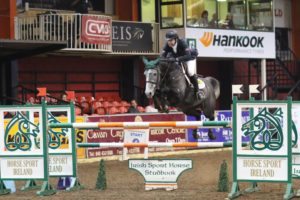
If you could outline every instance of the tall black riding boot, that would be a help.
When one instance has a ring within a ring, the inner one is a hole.
[[[197,98],[200,100],[204,98],[204,96],[203,91],[202,93],[199,89],[198,81],[198,77],[196,74],[190,77],[190,78],[192,85],[193,83],[195,93]]]

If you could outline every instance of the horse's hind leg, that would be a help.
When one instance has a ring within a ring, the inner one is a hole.
[[[214,113],[215,111],[215,106],[216,100],[214,96],[213,97],[206,99],[203,103],[203,113],[207,119],[208,118],[210,121],[214,121],[215,119]],[[210,127],[208,130],[208,136],[211,140],[215,140],[216,138],[216,137],[213,133]]]
[[[188,115],[194,116],[198,122],[199,120],[200,122],[201,116],[201,111],[196,110],[192,110],[191,112],[191,110],[187,111],[188,110],[183,110],[184,113]],[[192,130],[193,131],[192,134],[194,139],[197,140],[199,139],[199,135],[197,133],[197,128]]]
[[[199,139],[199,135],[197,133],[197,129],[193,129],[193,133],[192,134],[194,139]],[[199,116],[201,116],[201,112],[199,112],[198,115],[193,115],[195,116],[197,121],[200,121],[201,117]]]

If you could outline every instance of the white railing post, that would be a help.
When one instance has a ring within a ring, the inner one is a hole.
[[[19,20],[18,22],[19,18],[18,17],[14,17],[14,36],[15,40],[19,40],[20,39],[19,36]]]
[[[43,19],[42,15],[40,15],[38,16],[39,28],[39,38],[40,40],[44,40],[44,37],[43,32],[44,34],[43,28],[44,30],[43,21],[42,23]]]

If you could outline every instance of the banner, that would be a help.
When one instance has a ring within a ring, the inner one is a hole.
[[[198,57],[213,57],[236,58],[266,58],[275,59],[275,32],[242,31],[236,30],[228,30],[208,29],[204,29],[186,28],[186,36],[189,46],[196,47],[199,53]]]
[[[180,113],[174,113],[166,115],[158,114],[146,114],[130,115],[102,116],[95,116],[87,117],[87,122],[122,122],[145,121],[185,121],[185,115]],[[149,137],[149,141],[154,142],[172,142],[177,143],[186,141],[186,129],[176,128],[177,129],[169,128],[150,128]],[[123,129],[105,129],[101,130],[97,129],[95,130],[91,129],[87,131],[87,143],[113,142],[124,142],[124,133]],[[121,155],[123,152],[123,148],[87,148],[87,157],[90,158],[104,156]],[[143,153],[143,148],[128,148],[128,154],[138,154]],[[149,148],[149,152],[153,152],[170,151],[172,148],[160,147],[154,148]],[[176,150],[183,149],[187,149],[183,147],[184,148],[176,148]]]
[[[197,139],[194,138],[192,132],[194,130],[190,129],[188,131],[188,142],[231,142],[233,137],[232,132],[232,128],[211,128],[211,130],[216,138],[215,140],[210,140],[208,136],[208,128],[199,128],[197,132],[199,138]],[[216,111],[215,118],[216,121],[226,121],[231,122],[232,120],[232,111],[230,110],[224,110],[222,111]],[[243,111],[242,114],[243,120],[245,121],[250,118],[249,117],[249,112],[247,111]],[[189,121],[196,121],[195,117],[191,116],[188,116],[187,119]],[[208,121],[208,119],[206,119],[204,115],[201,115],[201,121]],[[249,138],[244,137],[243,140],[245,142],[249,141]]]
[[[86,141],[86,130],[82,129],[75,129],[76,137],[76,143],[85,143]],[[77,148],[77,158],[80,159],[86,158],[86,149],[84,148]],[[76,123],[80,123],[85,122],[85,121],[84,117],[80,116],[76,116]]]
[[[83,15],[82,18],[82,24],[81,41],[86,43],[93,44],[104,44],[106,45],[111,44],[111,19],[109,18],[104,18],[99,16]]]
[[[113,29],[112,32],[112,47],[113,51],[153,51],[152,44],[153,46],[152,35],[152,30],[153,28],[151,23],[147,24],[148,23],[141,23],[121,22],[117,22],[113,21],[112,24]]]

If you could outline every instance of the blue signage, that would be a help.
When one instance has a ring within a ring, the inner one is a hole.
[[[201,128],[197,130],[197,133],[199,137],[200,138],[196,139],[193,136],[193,131],[192,129],[188,129],[188,142],[231,142],[232,140],[232,129],[230,128],[211,128],[211,129],[213,133],[216,138],[215,140],[210,140],[208,136],[208,128]],[[215,120],[218,121],[232,121],[232,111],[228,110],[229,111],[216,111],[216,116]],[[249,119],[249,112],[247,111],[243,111],[242,114],[244,121],[248,121]],[[187,121],[196,121],[195,117],[191,116],[187,116]],[[210,120],[206,119],[204,115],[201,115],[201,121],[208,121]],[[248,142],[250,138],[246,137],[243,137],[242,140],[244,142]]]

